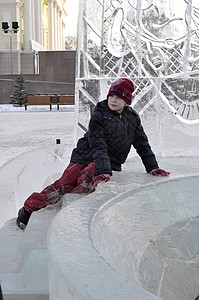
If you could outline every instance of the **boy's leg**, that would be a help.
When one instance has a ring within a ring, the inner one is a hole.
[[[63,195],[66,193],[70,193],[73,188],[77,185],[77,179],[80,175],[82,170],[83,170],[84,166],[85,165],[81,164],[70,163],[59,180],[55,181],[52,185],[50,185],[44,189],[41,193],[34,193],[25,201],[24,206],[19,210],[18,215],[16,222],[19,228],[23,229],[23,231],[26,227],[32,212],[38,210],[47,206],[48,205],[55,204],[61,197]]]
[[[82,170],[80,175],[78,178],[77,182],[77,186],[76,187],[72,189],[71,193],[88,193],[92,191],[93,191],[93,189],[90,184],[93,180],[96,175],[97,177],[97,171],[95,162],[91,162],[87,167]]]
[[[80,164],[70,163],[59,180],[56,181],[52,184],[46,187],[42,192],[38,193],[34,193],[30,195],[27,199],[24,204],[24,208],[29,212],[31,213],[47,206],[47,205],[51,205],[57,203],[64,194],[69,193],[71,192],[73,188],[77,185],[77,179],[80,175],[82,170],[84,169],[84,165]]]
[[[62,196],[67,193],[88,193],[92,190],[90,184],[97,173],[95,162],[91,162],[86,168],[83,164],[70,163],[59,180],[55,181],[55,182],[47,187],[40,193],[34,193],[24,202],[24,207],[20,209],[18,215],[17,222],[18,228],[25,229],[29,220],[31,213],[47,206],[47,205],[51,205],[57,203]]]

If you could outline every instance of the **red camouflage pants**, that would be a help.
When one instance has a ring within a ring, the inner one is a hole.
[[[91,191],[90,184],[97,173],[95,162],[91,162],[88,166],[82,165],[84,164],[70,163],[65,170],[62,176],[56,181],[52,184],[48,186],[42,191],[39,193],[33,192],[27,199],[24,204],[25,209],[31,212],[36,211],[49,205],[57,203],[64,194],[69,193],[88,193]]]

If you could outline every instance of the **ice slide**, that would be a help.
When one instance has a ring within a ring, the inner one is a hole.
[[[124,166],[123,172],[115,173],[108,184],[101,182],[95,192],[84,197],[69,195],[64,196],[62,203],[54,207],[50,207],[33,214],[27,228],[24,232],[16,228],[15,222],[16,213],[24,198],[33,190],[39,190],[59,176],[63,169],[63,161],[67,160],[66,153],[70,153],[65,145],[56,149],[35,151],[17,158],[0,168],[1,198],[0,206],[1,219],[0,242],[0,281],[5,300],[15,299],[64,300],[68,299],[117,300],[139,299],[153,300],[157,299],[174,300],[194,300],[198,296],[199,277],[198,273],[199,261],[199,244],[198,240],[199,220],[199,203],[198,199],[199,189],[199,163],[197,157],[163,158],[159,159],[161,166],[167,168],[171,173],[169,178],[155,177],[145,173],[139,158],[130,158]],[[39,173],[39,177],[32,171],[33,167]]]

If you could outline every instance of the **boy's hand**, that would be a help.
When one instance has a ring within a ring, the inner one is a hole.
[[[103,181],[108,182],[110,180],[111,176],[111,174],[103,174],[96,176],[92,182],[91,181],[91,186],[92,186],[96,187],[100,181],[105,180]]]
[[[171,173],[158,168],[155,169],[151,170],[150,173],[151,175],[156,176],[160,175],[163,176],[167,176]]]

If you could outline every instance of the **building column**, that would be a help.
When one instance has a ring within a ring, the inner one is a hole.
[[[60,9],[58,9],[58,23],[57,21],[58,29],[58,50],[60,50],[60,29],[61,31],[60,24]]]
[[[35,11],[35,38],[38,43],[42,45],[42,7],[41,7],[42,5],[41,0],[36,0]]]
[[[30,42],[32,39],[32,25],[33,25],[31,9],[32,9],[32,0],[25,0],[24,3],[24,49],[27,50],[31,50],[31,42]]]
[[[32,18],[31,16],[32,24],[32,39],[35,40],[35,1],[33,0],[31,2],[31,10]]]
[[[55,41],[54,42],[55,46],[55,50],[57,50],[57,32],[58,34],[57,26],[55,28]],[[55,24],[57,25],[57,18],[58,20],[57,15],[57,5],[55,5]]]
[[[53,31],[54,27],[53,16],[53,2],[52,0],[48,0],[48,50],[54,50],[54,38]]]
[[[63,50],[63,25],[62,18],[62,14],[61,12],[60,19],[60,49]]]
[[[65,23],[62,19],[62,40],[63,48],[61,49],[65,50]]]
[[[60,36],[61,40],[61,50],[63,50],[63,28],[62,15],[60,20],[61,24],[61,26],[60,24],[61,28]]]
[[[56,39],[56,29],[54,25],[53,30],[53,48],[55,51],[56,47],[55,43]],[[56,23],[55,14],[56,8],[55,10],[56,5],[54,1],[53,6],[53,21],[55,25]]]

